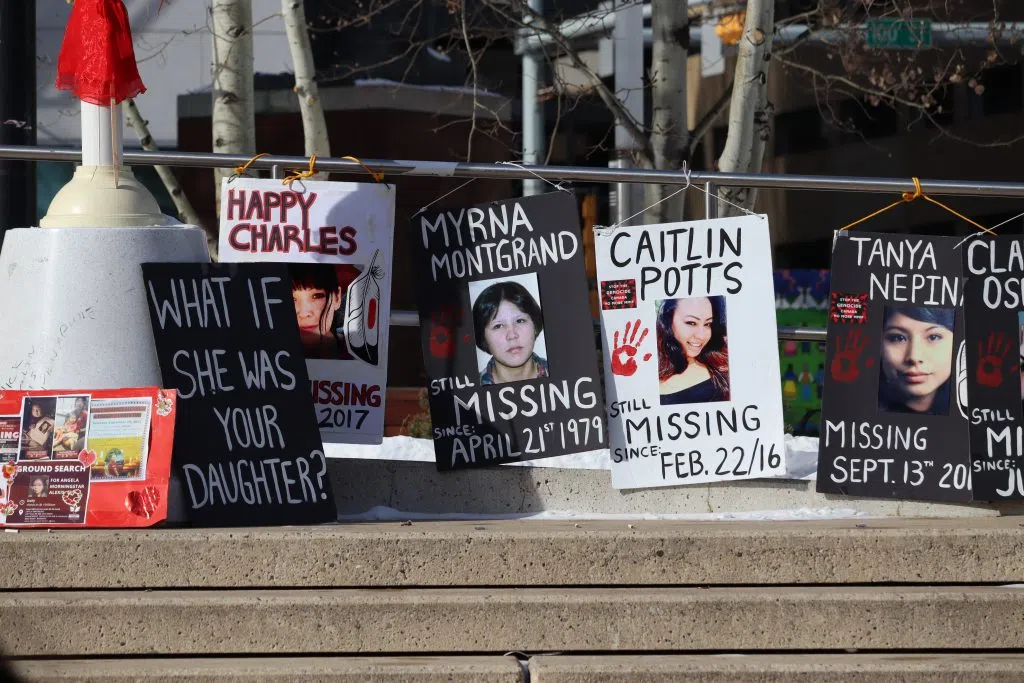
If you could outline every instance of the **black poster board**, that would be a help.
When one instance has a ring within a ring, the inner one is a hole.
[[[1018,236],[994,237],[983,235],[961,245],[966,281],[964,303],[967,326],[967,377],[969,392],[971,475],[975,500],[1024,500],[1024,415],[1021,408],[1024,382],[1020,377],[1024,316],[1024,241]]]
[[[961,257],[954,237],[895,235],[852,231],[838,233],[833,247],[830,301],[817,482],[817,491],[858,496],[957,501],[970,501],[968,425],[965,406],[963,283]]]
[[[596,333],[590,309],[576,198],[560,192],[416,215],[412,220],[415,239],[421,337],[428,384],[436,461],[439,470],[470,468],[606,448],[607,434],[596,349]]]
[[[336,513],[291,296],[291,283],[286,264],[234,264],[146,263],[141,265],[164,386],[178,390],[179,404],[172,463],[183,485],[188,520],[205,525],[253,525],[334,522]]]

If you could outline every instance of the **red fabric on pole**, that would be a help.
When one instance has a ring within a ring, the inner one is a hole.
[[[112,100],[119,102],[147,91],[138,73],[127,12],[122,0],[74,0],[58,60],[56,85],[58,89],[70,90],[81,100],[97,105],[110,106]]]

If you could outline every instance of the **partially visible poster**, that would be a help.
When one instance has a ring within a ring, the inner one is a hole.
[[[819,437],[820,432],[820,414],[825,372],[825,343],[821,341],[793,340],[779,340],[779,348],[784,420],[786,432],[795,436]],[[776,319],[779,327],[796,328],[825,329],[828,317],[829,271],[814,269],[781,269],[774,271],[776,311]]]
[[[959,501],[970,500],[965,331],[961,254],[957,246],[959,238],[854,232],[837,232],[833,248],[825,382],[816,491],[857,496]]]
[[[593,322],[590,312],[577,205],[574,196],[561,192],[419,215],[414,218],[420,320],[437,467],[441,470],[477,467],[602,449],[607,441]]]
[[[4,390],[0,395],[0,424],[0,526],[29,527],[87,526],[92,527],[146,527],[165,520],[177,399],[174,390],[141,388],[133,389],[58,392]],[[49,453],[41,454],[42,441],[49,442]],[[8,415],[13,409],[21,412],[16,416]],[[40,428],[53,422],[53,429]]]
[[[595,244],[601,308],[613,487],[640,488],[773,476],[785,473],[785,451],[768,223],[765,215],[670,224],[597,229]]]
[[[292,298],[299,327],[317,421],[323,442],[377,444],[383,440],[389,335],[395,200],[394,186],[383,184],[297,180],[287,187],[278,180],[239,178],[223,181],[221,194],[219,258],[221,262],[288,262],[292,285]]]
[[[1024,500],[1024,367],[1024,243],[1020,236],[999,236],[982,235],[960,246],[966,277],[964,304],[967,327],[966,337],[970,430],[971,473],[957,472],[958,477],[971,481],[974,500]]]

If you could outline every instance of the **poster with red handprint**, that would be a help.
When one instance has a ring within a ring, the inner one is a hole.
[[[1024,245],[1020,236],[999,236],[981,235],[960,246],[967,278],[964,295],[966,322],[966,375],[969,399],[971,468],[970,475],[975,501],[1024,500],[1024,373],[1021,368],[1024,357]]]
[[[601,317],[613,487],[619,488],[659,487],[783,475],[785,471],[783,417],[768,222],[764,215],[686,223],[598,229],[595,233],[597,271],[602,300]],[[629,306],[617,306],[623,292],[628,292]]]
[[[571,194],[561,192],[413,216],[422,350],[428,381],[435,456],[438,470],[473,468],[604,449],[607,439],[594,327],[590,310],[577,203]]]
[[[299,180],[286,187],[278,180],[244,178],[224,179],[221,194],[219,259],[223,262],[288,262],[293,301],[318,424],[323,442],[338,443],[381,444],[384,430],[394,233],[395,187],[389,184]]]
[[[831,277],[831,309],[828,323],[817,479],[817,491],[857,496],[960,501],[970,500],[966,383],[963,379],[965,322],[961,298],[965,289],[956,238],[878,234],[855,231],[838,233],[833,246]]]
[[[154,388],[131,388],[112,390],[74,391],[31,391],[5,390],[0,393],[0,412],[18,411],[21,433],[29,431],[43,418],[31,407],[55,402],[60,411],[58,442],[49,458],[18,458],[18,451],[5,452],[0,470],[0,527],[103,527],[107,528],[152,526],[166,520],[168,488],[176,411],[176,391]]]

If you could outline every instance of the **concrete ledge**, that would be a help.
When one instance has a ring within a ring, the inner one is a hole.
[[[840,509],[878,517],[980,517],[1024,513],[1024,505],[1017,503],[985,504],[956,504],[846,497],[816,493],[814,481],[763,479],[655,489],[613,490],[609,470],[508,466],[440,473],[432,463],[383,460],[343,459],[328,459],[328,468],[340,516],[360,514],[378,505],[417,513],[526,514],[550,510],[589,514],[694,514],[754,512],[803,508],[820,509]]]
[[[253,588],[411,586],[718,585],[884,583],[1024,583],[1024,528],[1014,517],[952,520],[859,519],[805,522],[539,521],[381,523],[235,530],[165,529],[129,531],[26,531],[0,534],[0,552],[6,570],[0,574],[1,589]]]
[[[1011,588],[818,588],[807,588],[435,589],[375,590],[359,589],[268,591],[29,592],[0,594],[0,622],[18,625],[0,633],[0,650],[13,657],[254,654],[263,655],[401,653],[609,652],[621,650],[659,652],[880,649],[1018,649],[1024,641],[1024,590]]]
[[[16,674],[33,683],[60,683],[71,681],[106,683],[129,683],[139,681],[188,681],[192,683],[254,683],[268,681],[335,681],[343,683],[476,683],[483,680],[499,683],[521,683],[525,678],[520,665],[513,657],[403,657],[399,658],[335,657],[189,659],[110,659],[13,662],[12,667]]]
[[[693,683],[884,683],[897,680],[906,683],[1017,683],[1024,678],[1024,655],[825,655],[806,655],[700,656],[538,656],[529,660],[531,683],[621,683],[624,679],[634,683],[668,683],[683,680]]]

